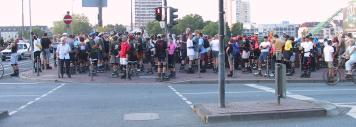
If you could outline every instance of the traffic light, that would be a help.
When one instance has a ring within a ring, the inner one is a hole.
[[[159,7],[155,8],[155,19],[158,21],[162,21],[162,7]]]
[[[167,25],[169,26],[173,26],[177,24],[179,23],[175,20],[179,17],[178,16],[177,14],[174,14],[178,12],[178,9],[171,7],[169,7],[167,11],[168,11],[167,21]]]

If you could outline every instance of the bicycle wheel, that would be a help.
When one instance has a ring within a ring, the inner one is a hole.
[[[0,78],[2,78],[4,74],[4,68],[2,64],[0,62]]]
[[[39,58],[37,58],[37,60],[35,64],[37,64],[35,66],[36,68],[37,76],[41,75],[39,74],[40,72],[40,68],[41,64],[39,60]]]
[[[331,86],[335,86],[336,85],[340,82],[341,78],[341,74],[339,70],[335,69],[334,70],[334,74],[331,78],[328,74],[328,70],[326,70],[323,74],[323,79],[327,85]]]
[[[352,80],[355,85],[356,83],[356,69],[353,69],[352,72]]]

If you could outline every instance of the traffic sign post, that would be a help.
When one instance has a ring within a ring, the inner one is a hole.
[[[70,27],[71,22],[72,24],[72,16],[71,16],[69,11],[66,12],[68,13],[64,16],[63,20],[66,25],[67,33],[67,34],[71,34]]]

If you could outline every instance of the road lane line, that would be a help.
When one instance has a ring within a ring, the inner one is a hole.
[[[0,95],[0,99],[2,97],[37,97],[40,95]]]
[[[31,85],[38,84],[40,83],[0,83],[0,85]]]
[[[63,87],[64,86],[66,85],[64,83],[60,85],[55,88],[54,88],[46,93],[35,99],[31,101],[30,101],[24,105],[20,106],[19,108],[15,110],[10,112],[9,115],[11,116],[26,108],[32,104],[36,103],[37,102],[50,94],[55,91]]]
[[[288,97],[300,100],[317,100],[315,99],[314,98],[301,95],[290,92],[287,91],[287,97]],[[268,87],[255,84],[244,84],[247,86],[258,89],[266,91],[266,92],[275,93],[275,90],[271,88]],[[332,103],[338,106],[350,107],[352,109],[346,114],[354,118],[355,120],[356,118],[356,106],[345,105],[341,105],[336,103]]]
[[[182,101],[183,101],[187,104],[188,104],[191,109],[193,109],[193,103],[190,101],[178,91],[172,86],[168,86],[172,91],[174,93],[182,99]]]
[[[199,92],[195,93],[182,93],[180,94],[187,95],[199,95],[214,94],[219,94],[219,92]],[[226,94],[238,94],[253,93],[258,93],[267,92],[265,91],[244,91],[240,92],[226,92]]]

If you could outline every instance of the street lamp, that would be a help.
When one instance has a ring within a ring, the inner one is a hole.
[[[31,4],[31,0],[29,0],[29,11],[30,25],[30,32],[29,35],[30,33],[29,39],[31,48],[31,52],[32,54],[34,49],[34,47],[32,39],[32,19]],[[31,56],[32,61],[34,62],[34,54],[33,54]],[[33,75],[35,73],[34,69],[33,67],[32,71]]]
[[[220,108],[225,108],[225,58],[224,41],[223,43],[224,37],[224,29],[225,25],[224,20],[224,11],[223,0],[219,0],[219,37],[220,35],[219,42],[219,64],[218,68],[219,72],[219,76],[218,80],[219,86],[219,103]]]
[[[20,39],[22,39],[23,41],[24,29],[24,0],[22,0],[22,23],[21,32]]]

